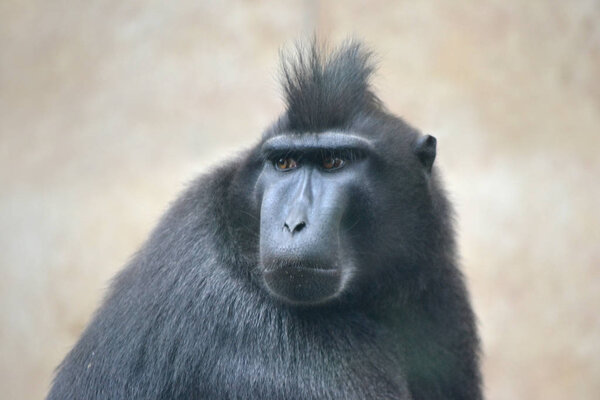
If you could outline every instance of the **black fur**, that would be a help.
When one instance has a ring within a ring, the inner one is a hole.
[[[356,218],[354,255],[362,268],[351,287],[337,300],[324,306],[298,307],[284,304],[268,295],[257,272],[259,215],[253,188],[264,161],[259,150],[261,144],[200,178],[177,200],[127,267],[116,276],[103,305],[59,368],[47,399],[481,399],[477,334],[467,292],[456,263],[451,211],[434,167],[430,172],[414,152],[420,134],[401,120],[387,113],[369,88],[368,79],[373,70],[368,53],[354,42],[326,57],[316,45],[284,63],[284,86],[287,96],[287,112],[264,135],[265,139],[279,134],[344,130],[371,139],[374,145],[373,168],[362,184],[372,196],[356,201]]]
[[[381,103],[371,90],[369,80],[374,71],[371,54],[362,47],[360,43],[351,41],[328,55],[324,45],[319,45],[315,38],[309,47],[305,48],[300,43],[291,54],[282,56],[283,85],[287,107],[288,131],[317,132],[329,129],[348,127],[355,118],[381,108]]]

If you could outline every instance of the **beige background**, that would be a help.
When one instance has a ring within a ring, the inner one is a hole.
[[[596,1],[338,1],[243,2],[175,1],[0,1],[0,399],[39,399],[45,395],[55,367],[75,341],[99,303],[110,278],[138,248],[163,211],[190,179],[212,164],[257,141],[262,129],[283,110],[276,78],[278,48],[317,29],[334,44],[350,34],[364,39],[376,50],[381,67],[374,85],[390,109],[439,140],[439,160],[459,215],[461,253],[483,337],[486,392],[489,399],[600,399],[600,49],[600,4]]]

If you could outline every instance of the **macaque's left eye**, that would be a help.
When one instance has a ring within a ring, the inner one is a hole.
[[[341,168],[344,166],[346,161],[344,159],[337,157],[327,157],[323,159],[322,163],[322,167],[326,170],[333,170]]]

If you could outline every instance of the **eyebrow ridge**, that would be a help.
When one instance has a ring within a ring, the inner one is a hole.
[[[267,140],[262,146],[261,150],[267,153],[275,151],[315,149],[355,148],[365,150],[372,150],[373,146],[372,142],[361,136],[350,134],[334,132],[327,132],[329,133],[305,134],[299,137],[295,137],[288,135],[278,135]]]

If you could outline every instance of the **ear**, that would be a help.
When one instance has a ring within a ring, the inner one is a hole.
[[[431,172],[432,167],[436,156],[436,144],[437,142],[436,138],[430,135],[424,135],[418,139],[415,145],[414,150],[416,155],[427,171],[427,172]]]

